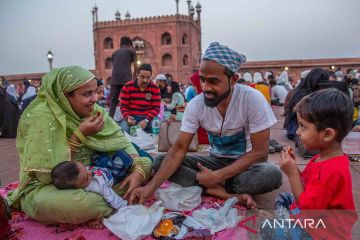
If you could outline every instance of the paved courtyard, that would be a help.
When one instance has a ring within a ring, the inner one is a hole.
[[[0,179],[1,183],[0,186],[2,187],[11,182],[18,180],[19,174],[19,157],[16,150],[15,143],[15,139],[6,139],[0,138]],[[284,176],[282,186],[277,190],[270,193],[255,196],[255,200],[257,201],[259,209],[263,209],[268,210],[273,209],[273,203],[276,196],[281,192],[290,191],[289,183],[285,175]],[[294,148],[294,143],[290,141],[285,137],[285,133],[282,128],[284,119],[281,116],[282,108],[278,107],[273,107],[274,112],[278,119],[278,123],[271,128],[271,138],[273,138],[284,145],[288,145]],[[360,215],[360,162],[350,162],[353,184],[353,192],[357,211]],[[304,168],[308,161],[299,156],[297,152],[294,151],[297,157],[298,165],[300,169]],[[360,221],[358,221],[353,232],[353,239],[360,239]],[[269,154],[269,159],[271,162],[278,163],[280,156],[279,152],[273,154]]]

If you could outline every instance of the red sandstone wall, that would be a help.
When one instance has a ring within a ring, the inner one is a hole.
[[[294,79],[298,79],[302,71],[312,69],[316,67],[321,67],[327,69],[332,66],[341,67],[342,71],[345,71],[350,68],[355,69],[360,69],[360,58],[336,58],[334,59],[320,59],[298,60],[265,61],[249,62],[241,69],[241,73],[248,71],[252,73],[258,72],[262,72],[263,74],[267,71],[272,70],[275,74],[279,71],[283,71],[286,66],[290,69],[288,71],[290,76],[294,77]],[[4,75],[5,79],[9,80],[12,83],[22,82],[23,78],[25,77],[28,79],[34,80],[36,82],[40,82],[42,77],[45,73],[30,73],[24,74]],[[187,75],[188,72],[184,72],[184,80]],[[96,73],[96,70],[89,70],[95,73]]]
[[[105,69],[105,59],[111,56],[113,52],[120,48],[120,40],[122,36],[128,36],[133,39],[137,37],[145,41],[146,49],[143,62],[150,63],[153,68],[153,75],[160,73],[171,74],[175,80],[186,83],[188,78],[192,75],[194,69],[198,68],[198,61],[200,54],[199,44],[200,34],[200,29],[199,24],[195,21],[190,20],[189,16],[180,15],[178,16],[166,16],[105,22],[99,22],[94,25],[94,33],[95,63],[97,76],[106,80],[111,76],[111,69]],[[161,45],[161,35],[167,31],[172,36],[172,41],[171,45]],[[172,56],[172,66],[162,66],[162,56],[167,53]],[[113,39],[114,49],[104,49],[104,39],[110,36]],[[182,37],[185,32],[188,37],[188,44],[182,44]],[[188,54],[188,65],[183,66],[183,56]]]

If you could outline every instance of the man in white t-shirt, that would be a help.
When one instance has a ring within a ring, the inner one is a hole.
[[[159,156],[154,163],[154,167],[157,172],[154,177],[146,186],[137,188],[132,191],[129,199],[130,203],[137,202],[143,203],[164,181],[168,179],[183,186],[201,185],[206,192],[221,198],[227,199],[234,196],[238,197],[240,203],[248,207],[255,207],[255,203],[250,195],[265,193],[281,187],[282,177],[280,169],[274,164],[267,162],[270,131],[270,127],[277,122],[269,104],[261,93],[255,89],[237,83],[238,77],[236,73],[245,60],[244,56],[218,43],[211,43],[202,58],[199,75],[201,80],[203,93],[197,96],[187,105],[182,122],[181,130],[176,142],[166,155]],[[190,144],[199,127],[203,128],[208,132],[211,148],[209,156],[186,155]]]
[[[288,93],[288,90],[282,85],[277,85],[276,81],[274,78],[270,78],[269,83],[271,87],[271,103],[275,105],[282,106],[284,106],[285,100]]]

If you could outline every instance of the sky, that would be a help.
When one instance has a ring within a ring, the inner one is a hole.
[[[360,57],[360,0],[208,0],[199,0],[202,7],[202,50],[206,49],[210,42],[218,41],[247,56],[247,61],[333,58]],[[0,75],[23,73],[47,72],[49,68],[47,53],[50,48],[54,55],[53,67],[58,67],[70,65],[79,65],[89,69],[94,69],[94,56],[91,11],[95,1],[84,0],[0,0]],[[112,20],[118,8],[123,18],[128,10],[132,17],[142,17],[175,14],[176,10],[175,0],[96,0],[98,8],[99,21]],[[187,5],[186,0],[180,0],[180,14],[187,14]],[[194,7],[198,2],[193,0]]]

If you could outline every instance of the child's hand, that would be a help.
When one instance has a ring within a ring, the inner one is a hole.
[[[285,147],[284,147],[283,151],[287,152],[294,160],[296,163],[296,158],[293,152],[293,148],[289,146]]]
[[[283,150],[281,153],[281,157],[279,163],[281,169],[288,177],[293,176],[299,172],[298,167],[297,167],[294,154],[289,150]]]

